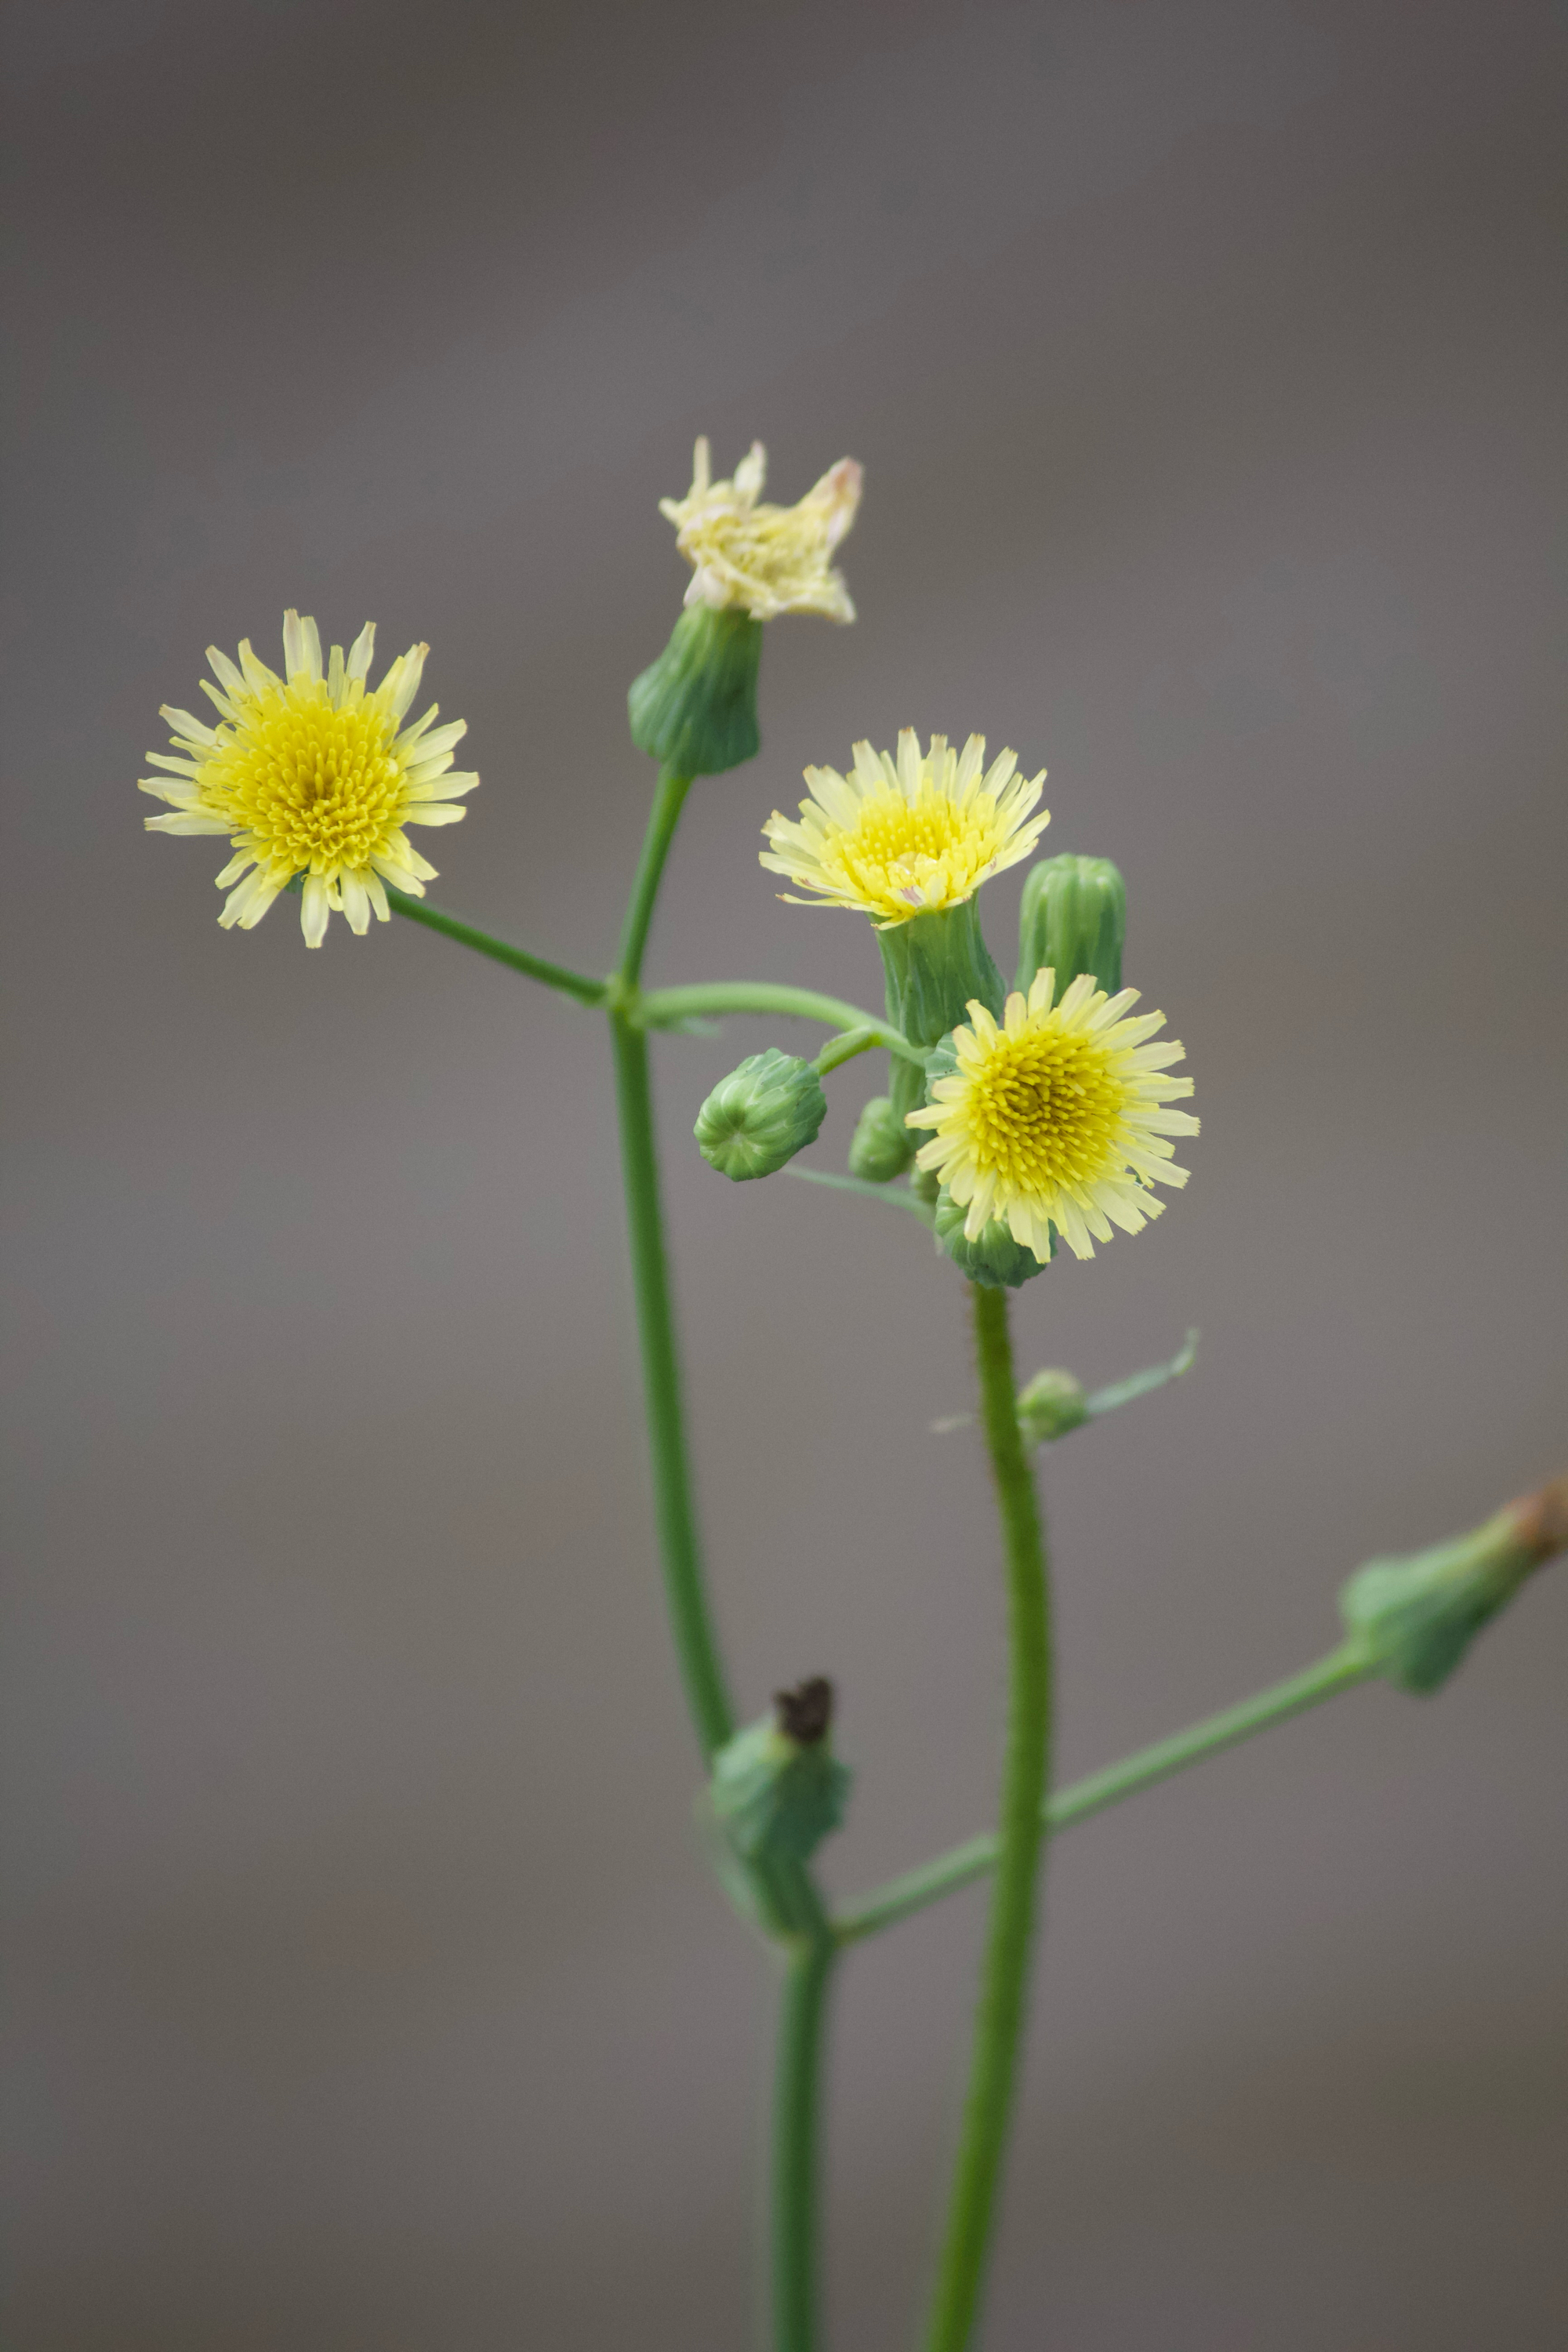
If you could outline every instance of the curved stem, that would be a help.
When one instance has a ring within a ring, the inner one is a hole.
[[[574,971],[499,940],[426,903],[387,885],[386,895],[390,907],[401,915],[549,986],[567,993],[592,1006],[603,1003],[606,992],[604,982]]]
[[[610,1013],[625,1190],[659,1547],[671,1630],[693,1726],[707,1759],[733,1735],[734,1720],[704,1578],[685,1422],[682,1387],[665,1245],[647,1034],[628,1018],[624,1003],[611,1003]],[[623,930],[617,980],[628,996],[635,991],[662,875],[691,778],[667,769],[661,772]]]
[[[1346,1643],[1303,1671],[1055,1792],[1045,1808],[1046,1828],[1051,1836],[1134,1794],[1376,1675],[1376,1667],[1355,1644]],[[999,1840],[989,1832],[974,1837],[878,1888],[835,1921],[835,1932],[841,1945],[866,1937],[987,1874],[996,1864]]]
[[[1051,1696],[1049,1612],[1044,1537],[1029,1466],[1017,1422],[1006,1290],[973,1285],[972,1289],[983,1413],[1005,1546],[1009,1629],[1009,1699],[994,1877],[972,2048],[970,2077],[925,2344],[928,2352],[962,2352],[974,2323],[992,2240],[996,2199],[1021,2055],[1043,1834],[1042,1811],[1048,1777]]]
[[[611,1021],[626,1198],[658,1537],[671,1628],[687,1698],[700,1745],[709,1758],[733,1735],[734,1722],[704,1580],[685,1427],[683,1395],[665,1251],[646,1034],[615,1013]]]
[[[814,1921],[789,1948],[782,1984],[776,2043],[772,2142],[772,2289],[775,2352],[815,2352],[818,2334],[821,2108],[828,1991],[838,1948],[813,1884],[800,1869],[802,1908]]]
[[[880,1042],[875,1027],[863,1026],[841,1034],[829,1039],[815,1058],[814,1066],[819,1077],[824,1077],[865,1052],[878,1046]]]
[[[625,917],[616,974],[627,990],[635,989],[639,979],[650,924],[665,866],[692,777],[666,767],[661,769],[635,880]]]
[[[867,1042],[887,1049],[923,1069],[926,1056],[889,1023],[836,998],[786,985],[745,982],[694,984],[650,992],[638,999],[634,1016],[641,1025],[652,1028],[668,1027],[692,1018],[746,1013],[778,1014],[816,1022],[834,1030],[868,1032]]]

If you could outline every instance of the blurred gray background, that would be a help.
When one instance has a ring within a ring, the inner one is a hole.
[[[874,1002],[876,957],[858,919],[781,907],[756,861],[761,821],[860,734],[978,730],[1050,770],[1048,848],[1111,854],[1131,878],[1130,971],[1187,1043],[1205,1125],[1190,1188],[1155,1228],[1021,1295],[1020,1356],[1105,1381],[1205,1334],[1194,1376],[1047,1458],[1063,1631],[1061,1765],[1080,1771],[1300,1664],[1333,1640],[1336,1583],[1359,1559],[1458,1529],[1568,1462],[1563,1260],[1564,11],[1522,0],[1144,0],[506,8],[468,0],[23,0],[4,18],[11,100],[9,686],[13,1575],[5,1649],[14,2245],[7,2341],[21,2352],[730,2352],[750,2341],[768,1970],[709,1883],[689,1823],[695,1772],[656,1595],[603,1034],[595,1018],[402,923],[306,954],[289,900],[248,937],[216,929],[218,845],[145,837],[134,780],[214,641],[275,658],[284,604],[435,648],[426,678],[486,779],[465,826],[433,841],[440,904],[590,969],[607,964],[652,778],[625,737],[625,685],[664,642],[686,579],[655,500],[683,489],[700,429],[725,471],[758,435],[785,500],[847,451],[868,482],[845,562],[862,619],[769,630],[761,760],[694,793],[652,951],[653,976],[794,978]],[[1064,1840],[1052,1870],[1035,2029],[985,2340],[997,2352],[1546,2352],[1568,2340],[1567,1577],[1544,1577],[1435,1702],[1364,1691]],[[700,1474],[725,1635],[747,1709],[809,1670],[835,1675],[859,1792],[829,1874],[847,1893],[984,1824],[995,1786],[1001,1664],[997,1552],[974,1444],[928,1433],[970,1390],[962,1289],[906,1220],[788,1181],[728,1188],[689,1142],[702,1094],[744,1052],[807,1033],[745,1022],[657,1056]],[[982,1906],[972,1894],[857,1954],[843,1974],[832,2106],[832,2341],[872,2352],[910,2341],[948,2141]],[[866,1065],[837,1078],[816,1164],[840,1166]],[[1008,964],[1018,876],[987,890],[991,940]]]

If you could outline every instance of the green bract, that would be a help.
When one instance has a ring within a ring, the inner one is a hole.
[[[976,998],[998,1019],[1005,1003],[1003,980],[980,931],[977,899],[972,898],[957,906],[914,916],[910,921],[877,930],[884,969],[888,1017],[914,1045],[927,1050],[965,1019],[968,1002]]]
[[[632,739],[640,749],[678,773],[693,776],[724,772],[755,755],[761,743],[755,699],[763,625],[735,606],[716,609],[700,601],[684,608],[663,654],[632,683],[627,698]]]
[[[1056,974],[1055,998],[1058,1003],[1073,979],[1083,973],[1092,973],[1098,986],[1112,996],[1121,990],[1126,917],[1126,888],[1119,870],[1107,859],[1062,854],[1036,863],[1026,878],[1020,910],[1020,952],[1016,987],[1026,992],[1037,972],[1049,965]]]
[[[949,1258],[967,1278],[984,1286],[1016,1288],[1046,1268],[1031,1250],[1016,1242],[1004,1221],[992,1219],[973,1242],[965,1237],[966,1208],[954,1202],[944,1187],[937,1198],[934,1226],[937,1241]]]
[[[693,1129],[705,1160],[721,1173],[737,1181],[763,1177],[779,1170],[816,1136],[826,1112],[826,1100],[818,1075],[809,1063],[771,1048],[746,1059],[707,1097]]]

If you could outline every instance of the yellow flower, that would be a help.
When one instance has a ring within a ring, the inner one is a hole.
[[[967,1206],[964,1236],[975,1241],[991,1219],[1003,1219],[1016,1242],[1047,1262],[1052,1223],[1079,1258],[1093,1256],[1092,1239],[1110,1240],[1113,1225],[1136,1233],[1163,1208],[1148,1188],[1156,1181],[1184,1186],[1188,1171],[1173,1165],[1169,1136],[1196,1134],[1197,1118],[1163,1106],[1194,1091],[1191,1078],[1159,1076],[1184,1055],[1178,1042],[1145,1043],[1163,1024],[1163,1013],[1123,1018],[1139,993],[1130,988],[1109,999],[1088,973],[1076,978],[1053,1007],[1054,973],[1039,971],[1027,993],[1008,996],[1001,1027],[977,1000],[968,1005],[973,1023],[952,1032],[953,1068],[931,1083],[929,1106],[908,1113],[908,1125],[936,1130],[916,1157],[919,1167],[937,1173],[956,1203]]]
[[[972,734],[960,755],[936,734],[923,761],[914,730],[900,733],[897,762],[863,741],[854,745],[854,771],[847,779],[832,769],[807,768],[804,772],[814,797],[800,803],[801,823],[788,822],[775,810],[763,829],[773,854],[760,853],[761,864],[817,894],[805,901],[781,893],[792,902],[862,908],[884,929],[967,901],[986,879],[1028,856],[1049,821],[1049,812],[1030,815],[1040,797],[1045,771],[1027,781],[1016,772],[1016,755],[1006,750],[984,770],[985,738]]]
[[[731,480],[710,481],[709,443],[701,436],[695,445],[693,483],[685,499],[662,499],[659,510],[677,526],[677,546],[695,568],[684,603],[742,607],[757,622],[791,611],[813,611],[840,622],[853,622],[856,614],[842,575],[829,567],[831,555],[852,526],[861,494],[862,469],[855,460],[842,459],[792,509],[757,503],[765,478],[766,451],[755,442]]]
[[[247,641],[240,645],[238,667],[214,646],[207,655],[223,690],[201,681],[220,716],[216,729],[180,709],[163,706],[177,755],[147,754],[166,775],[140,781],[139,788],[169,803],[174,814],[146,819],[147,830],[227,836],[237,854],[216,878],[228,894],[219,923],[253,929],[290,880],[302,876],[301,924],[307,946],[321,945],[331,910],[341,911],[356,935],[367,931],[371,913],[389,919],[384,883],[418,897],[436,871],[408,842],[405,824],[452,824],[467,814],[456,802],[479,782],[478,774],[448,772],[465,721],[432,729],[437,705],[400,733],[401,723],[417,691],[427,647],[420,644],[393,662],[378,688],[366,688],[375,627],[368,623],[346,656],[334,645],[324,676],[317,624],[289,610],[284,622],[285,680],[256,658]]]

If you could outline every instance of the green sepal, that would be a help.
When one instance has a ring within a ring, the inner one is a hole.
[[[816,1137],[826,1113],[826,1097],[817,1073],[810,1063],[772,1048],[746,1059],[711,1091],[701,1107],[693,1131],[704,1158],[720,1172],[738,1182],[773,1174]]]
[[[1410,1557],[1373,1560],[1363,1566],[1342,1589],[1339,1608],[1351,1637],[1367,1653],[1377,1672],[1398,1687],[1422,1696],[1436,1690],[1453,1674],[1478,1633],[1511,1599],[1542,1558],[1541,1549],[1522,1541],[1517,1508],[1499,1514],[1479,1529]]]
[[[752,1870],[776,1862],[806,1862],[825,1837],[842,1825],[852,1777],[848,1768],[834,1756],[826,1738],[803,1743],[788,1736],[772,1713],[742,1729],[714,1758],[710,1792],[712,1811],[735,1855]]]
[[[1001,974],[987,949],[980,927],[977,899],[973,898],[959,906],[913,916],[908,922],[879,929],[877,934],[884,968],[888,1017],[912,1045],[928,1051],[948,1032],[965,1020],[968,1003],[976,998],[999,1020],[1006,996]]]
[[[1052,1368],[1037,1371],[1018,1393],[1016,1402],[1020,1428],[1026,1443],[1037,1444],[1054,1441],[1083,1424],[1089,1417],[1089,1405],[1082,1383],[1068,1370]]]
[[[627,694],[632,739],[639,748],[664,765],[683,775],[718,774],[755,756],[761,743],[757,715],[757,684],[763,625],[737,606],[716,609],[701,602],[684,607],[663,654],[634,681]]]
[[[1063,854],[1036,863],[1026,878],[1020,909],[1020,952],[1016,987],[1026,993],[1037,971],[1049,965],[1056,973],[1055,999],[1058,1002],[1074,978],[1083,973],[1093,974],[1097,986],[1111,995],[1120,992],[1126,923],[1126,886],[1117,867],[1107,859]]]
[[[889,1096],[878,1096],[868,1100],[861,1110],[847,1153],[848,1172],[862,1181],[878,1184],[890,1181],[907,1170],[920,1143],[916,1132],[909,1129]],[[904,1064],[919,1086],[921,1075],[913,1065]],[[909,1107],[921,1099],[917,1091]]]
[[[1015,1241],[1005,1221],[992,1218],[972,1242],[965,1236],[966,1208],[954,1202],[944,1185],[939,1192],[934,1213],[934,1229],[938,1244],[963,1276],[984,1286],[1016,1288],[1047,1269],[1032,1251]],[[1052,1251],[1055,1255],[1056,1234],[1052,1227]]]

